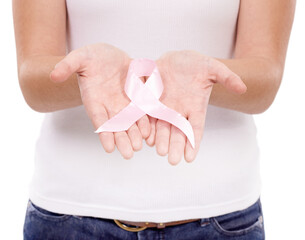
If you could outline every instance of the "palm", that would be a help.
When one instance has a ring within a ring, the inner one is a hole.
[[[193,111],[203,111],[206,109],[213,84],[208,78],[208,74],[207,67],[204,63],[199,66],[198,62],[202,60],[202,56],[197,56],[196,54],[184,53],[177,54],[167,55],[157,61],[157,64],[162,76],[164,87],[164,91],[160,99],[164,104],[176,110],[186,117]]]
[[[86,67],[80,72],[79,71],[78,79],[82,100],[87,112],[90,117],[99,116],[100,109],[105,109],[110,116],[111,117],[127,105],[130,101],[123,91],[125,79],[127,73],[129,62],[132,60],[123,52],[119,51],[116,49],[107,50],[102,46],[98,44],[86,47],[87,53]],[[107,53],[107,58],[103,56]]]

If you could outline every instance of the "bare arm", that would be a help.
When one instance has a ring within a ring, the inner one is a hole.
[[[66,11],[65,0],[13,0],[14,19],[18,62],[18,69],[20,85],[24,96],[29,106],[33,109],[40,112],[49,112],[63,109],[83,104],[88,116],[96,129],[122,109],[129,103],[128,97],[123,94],[123,84],[131,59],[125,52],[113,46],[103,43],[92,44],[72,51],[66,56]],[[99,133],[100,140],[106,152],[112,152],[116,146],[124,158],[130,159],[135,151],[141,150],[142,144],[142,137],[145,138],[149,135],[150,129],[149,121],[146,115],[131,126],[128,130],[114,133],[108,132]]]
[[[164,98],[160,100],[171,106],[186,117],[193,127],[195,139],[195,149],[191,148],[190,142],[186,140],[184,134],[178,129],[163,121],[151,121],[151,133],[146,143],[153,145],[155,141],[157,152],[161,155],[168,155],[168,161],[172,164],[179,163],[183,155],[188,163],[193,161],[197,154],[202,137],[207,107],[208,103],[214,105],[251,114],[263,112],[270,106],[275,97],[281,82],[284,66],[287,47],[294,15],[295,0],[241,0],[241,5],[238,23],[235,59],[215,59],[193,51],[177,51],[169,52],[161,57],[159,62],[162,78],[165,76]],[[239,96],[227,90],[236,88],[234,92],[239,93],[245,92],[247,86],[247,92]],[[242,86],[240,77],[246,85]],[[175,84],[170,84],[172,80]],[[182,97],[183,101],[179,102]]]
[[[234,72],[239,75],[247,87],[247,92],[242,95],[236,95],[229,92],[219,84],[214,85],[210,100],[210,104],[251,114],[263,112],[272,104],[280,85],[284,69],[287,48],[295,11],[295,0],[254,0],[241,0],[241,5],[238,23],[236,47],[234,59],[218,59],[230,68]]]
[[[17,52],[19,81],[22,92],[26,101],[31,108],[40,112],[48,112],[67,108],[77,106],[82,104],[80,93],[75,73],[65,83],[55,83],[50,80],[49,74],[53,70],[55,65],[66,55],[66,11],[65,0],[13,0],[13,8],[15,35]]]

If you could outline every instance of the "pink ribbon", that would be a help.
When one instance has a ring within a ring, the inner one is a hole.
[[[154,60],[139,58],[141,59],[133,59],[130,64],[124,88],[125,92],[131,101],[128,105],[117,114],[100,126],[94,133],[107,132],[114,132],[125,131],[135,123],[139,119],[146,114],[158,119],[161,119],[170,123],[180,129],[187,137],[193,148],[195,144],[194,139],[194,135],[192,127],[188,120],[179,113],[168,107],[159,101],[159,99],[163,91],[163,85],[161,77]],[[143,76],[150,76],[144,84],[139,77]]]

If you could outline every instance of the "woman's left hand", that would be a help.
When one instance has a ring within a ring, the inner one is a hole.
[[[183,155],[186,161],[190,162],[194,160],[198,151],[203,134],[206,113],[212,88],[215,83],[221,83],[228,89],[236,93],[241,94],[245,92],[247,88],[240,78],[221,62],[213,58],[205,56],[197,52],[189,50],[181,51],[170,51],[161,56],[156,62],[161,75],[164,86],[163,92],[159,100],[169,107],[175,110],[187,118],[193,128],[195,140],[195,149],[193,149],[186,137],[179,129],[167,122],[150,117],[151,127],[151,134],[146,140],[147,144],[151,146],[155,144],[158,154],[162,156],[168,154],[168,160],[170,164],[175,165],[179,163]]]

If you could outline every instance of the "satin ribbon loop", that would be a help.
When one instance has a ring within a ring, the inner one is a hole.
[[[130,64],[128,71],[124,88],[124,91],[131,101],[128,105],[117,114],[100,126],[94,133],[107,132],[113,132],[126,131],[139,119],[146,114],[152,117],[166,121],[180,129],[187,137],[194,149],[195,146],[194,135],[192,127],[188,120],[179,113],[168,107],[159,101],[159,99],[163,91],[163,83],[155,61],[148,59],[141,58],[139,59],[133,59]],[[145,83],[139,78],[143,76],[149,76]]]

